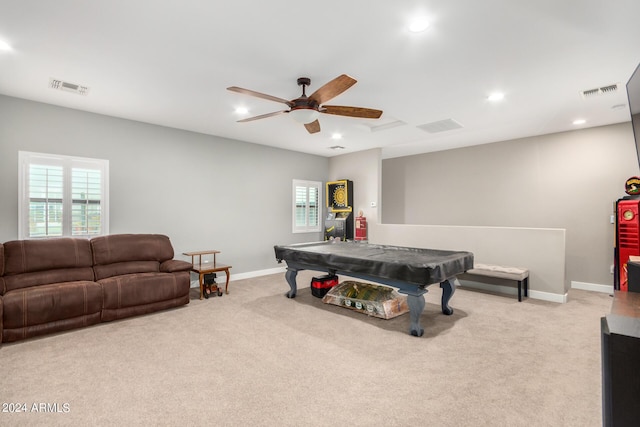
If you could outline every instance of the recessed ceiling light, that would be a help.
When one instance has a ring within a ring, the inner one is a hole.
[[[8,51],[12,50],[10,45],[7,43],[1,40],[0,41],[0,51]]]
[[[239,107],[235,109],[235,113],[240,115],[247,114],[249,112],[247,108],[243,107]]]
[[[408,28],[410,32],[417,33],[424,31],[429,27],[430,23],[424,18],[417,18],[412,21],[409,24]]]
[[[335,140],[339,140],[342,139],[342,134],[338,133],[333,133],[331,137],[331,138]]]
[[[487,98],[487,100],[493,102],[500,101],[504,99],[504,94],[499,92],[497,92],[490,94]]]
[[[621,110],[626,108],[628,106],[625,104],[617,104],[610,107],[614,110]]]
[[[586,120],[584,119],[577,119],[573,121],[573,124],[576,125],[581,125],[586,123]]]

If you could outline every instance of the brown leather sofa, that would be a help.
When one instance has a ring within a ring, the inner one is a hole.
[[[45,334],[77,328],[179,306],[189,303],[190,272],[191,264],[185,261],[173,259],[174,251],[168,236],[156,234],[117,234],[89,239],[67,238],[10,241],[0,245],[0,342],[10,342]]]

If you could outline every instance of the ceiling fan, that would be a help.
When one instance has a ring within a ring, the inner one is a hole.
[[[289,101],[285,99],[242,88],[234,86],[226,88],[230,91],[253,96],[264,99],[282,103],[288,106],[289,110],[278,111],[248,118],[237,121],[240,122],[247,122],[288,113],[298,122],[303,123],[308,132],[312,134],[320,131],[320,125],[317,119],[320,113],[351,117],[377,119],[383,114],[381,110],[359,107],[324,105],[324,103],[337,96],[353,86],[357,81],[346,74],[342,74],[324,85],[309,96],[305,92],[306,86],[310,86],[310,78],[302,77],[297,79],[298,86],[302,86],[302,95],[298,98]]]

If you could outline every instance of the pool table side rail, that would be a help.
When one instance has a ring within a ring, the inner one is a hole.
[[[282,246],[274,245],[275,255],[278,262],[285,261],[293,264],[319,267],[320,270],[332,270],[381,278],[424,286],[442,282],[446,280],[473,268],[473,253],[464,251],[451,251],[428,249],[408,248],[386,245],[365,244],[358,242],[342,242],[338,243],[324,242]]]

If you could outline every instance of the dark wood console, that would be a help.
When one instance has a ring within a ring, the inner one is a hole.
[[[602,375],[603,425],[619,427],[640,425],[640,293],[615,291],[611,312],[601,319]]]

